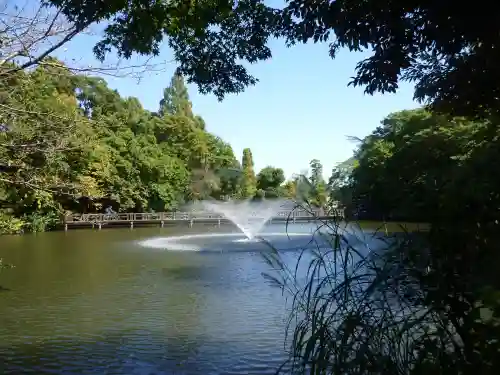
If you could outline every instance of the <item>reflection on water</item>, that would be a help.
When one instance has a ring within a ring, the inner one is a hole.
[[[0,256],[17,267],[0,275],[0,367],[0,373],[77,374],[273,374],[286,358],[284,347],[287,302],[281,291],[268,285],[261,274],[270,270],[258,252],[220,252],[168,251],[144,248],[138,243],[150,238],[184,234],[175,229],[148,228],[132,230],[113,229],[100,231],[78,230],[60,233],[0,238]],[[283,255],[292,264],[298,254],[289,252]],[[294,231],[310,232],[308,225],[296,225]],[[200,228],[181,229],[193,233]]]

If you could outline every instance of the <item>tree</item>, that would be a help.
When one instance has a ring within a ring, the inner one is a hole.
[[[262,191],[264,196],[269,198],[273,197],[273,198],[282,196],[285,194],[284,189],[281,188],[281,184],[285,181],[285,178],[283,169],[270,166],[267,166],[260,171],[257,175],[257,189]]]
[[[311,181],[312,186],[316,187],[321,183],[324,181],[323,176],[323,167],[320,161],[316,159],[310,160],[311,176],[309,177],[310,183]]]
[[[10,80],[0,80],[0,88],[1,96],[0,123],[4,124],[4,129],[0,134],[0,212],[0,216],[12,213],[17,216],[32,215],[50,216],[59,208],[52,196],[65,196],[76,198],[83,193],[92,196],[99,196],[101,192],[95,180],[89,172],[95,155],[100,151],[93,125],[88,119],[81,115],[74,92],[75,86],[72,80],[72,74],[64,67],[48,67],[44,66],[27,73],[21,70],[10,76]],[[41,223],[38,230],[46,225]],[[49,221],[56,218],[52,216]]]
[[[327,187],[324,181],[323,181],[319,183],[315,189],[314,194],[311,200],[311,203],[316,206],[324,208],[325,207],[328,200],[328,196],[329,196],[327,189]]]
[[[201,116],[195,116],[194,120],[196,124],[196,126],[203,130],[205,130],[206,126],[205,122]]]
[[[351,185],[352,181],[351,179],[353,171],[359,164],[359,163],[353,156],[333,168],[331,175],[328,182],[327,189],[329,192],[329,201],[333,204],[339,204],[351,214],[352,209],[352,192]]]
[[[53,214],[54,221],[58,220],[57,213],[60,209],[60,200],[70,201],[79,199],[84,195],[89,199],[100,199],[102,190],[95,175],[105,168],[95,160],[105,154],[104,147],[98,140],[99,118],[91,115],[92,105],[104,91],[109,96],[108,101],[109,107],[122,102],[116,99],[120,95],[104,88],[99,79],[88,80],[82,75],[91,72],[98,72],[107,75],[128,75],[130,67],[122,66],[119,74],[115,66],[79,66],[74,58],[69,65],[50,56],[81,33],[86,32],[93,21],[89,20],[82,22],[66,17],[56,9],[47,6],[47,2],[27,2],[23,4],[4,1],[0,4],[2,11],[1,17],[0,70],[0,210],[0,216],[9,215],[22,216],[40,216],[36,219],[38,230],[45,226],[41,217],[46,218]],[[87,96],[84,101],[77,98],[91,91],[90,85],[94,89],[92,97]],[[139,72],[144,66],[135,66],[134,70]],[[108,112],[112,109],[101,107],[97,109]],[[11,203],[17,199],[17,204]]]
[[[286,181],[283,187],[284,192],[284,196],[291,199],[296,199],[297,197],[296,185],[296,181],[294,180],[289,180],[287,181]]]
[[[164,89],[163,97],[160,103],[159,115],[163,116],[167,114],[181,116],[193,117],[192,109],[192,105],[189,99],[188,91],[183,78],[180,74],[174,74],[171,81],[170,85]],[[197,121],[201,124],[200,127],[204,128],[204,123],[202,119],[198,117]]]
[[[471,375],[476,373],[495,374],[499,368],[498,353],[500,345],[494,338],[499,335],[500,283],[498,279],[498,208],[500,204],[500,182],[492,170],[500,161],[500,120],[494,116],[480,121],[442,115],[420,109],[393,113],[387,116],[378,128],[362,140],[350,161],[337,166],[332,183],[335,187],[346,188],[351,192],[353,204],[361,214],[359,219],[384,219],[400,221],[423,221],[429,224],[424,232],[405,233],[412,228],[408,224],[390,236],[391,226],[383,226],[370,236],[375,242],[366,239],[366,251],[358,244],[356,230],[327,223],[335,239],[331,250],[312,257],[294,268],[310,270],[298,276],[286,266],[282,258],[272,263],[274,254],[265,258],[281,270],[282,279],[277,281],[285,290],[292,290],[292,317],[301,316],[293,328],[292,353],[292,366],[297,365],[296,373],[317,373],[326,374],[349,373],[451,374],[457,372]]]
[[[309,201],[313,204],[319,207],[324,207],[327,201],[328,194],[327,191],[327,187],[323,177],[323,167],[320,161],[316,159],[312,159],[310,163],[311,171],[311,175],[309,179],[310,185],[310,189],[308,197]]]
[[[453,184],[468,154],[476,145],[483,144],[485,140],[478,142],[480,138],[492,124],[488,122],[474,122],[461,118],[433,114],[421,109],[409,111],[402,111],[388,115],[379,127],[363,140],[355,154],[356,166],[352,171],[350,180],[353,204],[360,210],[360,214],[374,219],[389,218],[401,220],[430,220],[432,215],[443,216],[442,212],[434,210],[443,203],[448,190]]]
[[[51,65],[55,62],[45,60],[50,54],[70,41],[89,26],[94,21],[90,20],[77,23],[72,22],[61,13],[49,8],[45,2],[41,2],[32,8],[27,4],[23,5],[2,1],[2,37],[0,67],[0,75],[2,79],[16,72],[41,65]]]
[[[307,176],[309,171],[303,171],[302,173],[294,175],[292,178],[294,189],[296,195],[296,199],[301,202],[308,202],[311,196],[314,189]]]
[[[220,171],[239,167],[231,146],[220,138],[199,127],[200,118],[165,113],[161,117],[144,109],[136,98],[123,98],[115,91],[110,89],[104,80],[72,73],[58,62],[52,65],[42,65],[30,71],[19,70],[12,74],[10,80],[0,80],[0,108],[9,108],[0,112],[0,124],[4,124],[0,133],[0,233],[16,233],[22,231],[43,231],[57,224],[66,210],[80,212],[98,212],[105,206],[111,205],[118,211],[162,211],[174,209],[187,200],[227,195],[236,197],[239,186],[239,177],[224,180]]]
[[[240,199],[242,191],[241,190],[241,185],[243,178],[243,171],[240,163],[238,160],[234,159],[232,163],[225,167],[221,167],[216,170],[218,176],[220,181],[220,188],[213,197],[224,200],[233,199]],[[232,154],[232,148],[231,151]]]
[[[499,89],[495,83],[500,69],[495,63],[500,44],[500,37],[493,37],[490,31],[496,29],[498,22],[496,5],[484,1],[476,5],[472,12],[467,4],[416,2],[392,2],[382,9],[377,1],[319,1],[289,0],[284,7],[276,8],[266,5],[261,0],[217,1],[208,0],[189,3],[178,1],[148,3],[117,0],[99,3],[78,1],[46,0],[45,3],[54,5],[80,28],[94,22],[108,21],[103,37],[94,48],[95,55],[102,60],[113,47],[121,57],[129,58],[133,53],[158,55],[161,41],[166,38],[179,64],[179,71],[191,82],[196,83],[202,93],[213,92],[220,98],[229,93],[236,93],[257,82],[257,78],[250,76],[241,61],[255,62],[271,58],[272,54],[267,45],[270,38],[284,37],[288,46],[309,41],[329,43],[330,54],[334,58],[338,49],[347,48],[353,52],[371,49],[372,55],[358,63],[355,76],[349,84],[365,86],[366,93],[397,91],[400,80],[416,82],[415,98],[432,104],[434,108],[465,115],[477,115],[499,111]]]
[[[140,78],[144,72],[163,70],[164,64],[151,64],[147,62],[143,64],[124,65],[120,63],[116,64],[99,64],[95,65],[79,64],[77,59],[72,58],[65,61],[57,61],[50,58],[54,53],[59,51],[80,34],[93,33],[92,27],[98,20],[92,17],[83,18],[67,16],[58,8],[62,2],[55,4],[45,0],[21,3],[4,0],[0,1],[2,28],[2,42],[0,46],[0,80],[5,79],[17,72],[25,70],[30,70],[38,66],[53,67],[62,66],[76,73],[98,73],[108,76],[116,76],[120,77],[129,76]],[[74,11],[78,12],[80,4],[73,2],[73,4],[64,3]]]
[[[353,157],[352,157],[340,163],[332,169],[332,173],[329,179],[328,184],[329,189],[333,197],[344,187],[349,185],[351,176],[354,168],[359,164],[357,160]]]
[[[252,153],[248,147],[243,150],[242,165],[242,171],[241,194],[241,198],[251,198],[255,195],[256,191],[256,187],[257,183],[254,168]]]

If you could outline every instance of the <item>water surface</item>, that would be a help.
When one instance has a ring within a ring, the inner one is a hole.
[[[0,257],[17,267],[0,273],[0,374],[75,374],[273,374],[286,358],[285,343],[286,300],[281,291],[265,282],[262,273],[271,271],[259,251],[171,251],[140,246],[147,239],[205,231],[227,232],[228,228],[195,227],[92,230],[80,230],[0,238]],[[293,226],[293,232],[311,232],[312,226],[302,224]],[[296,252],[291,251],[282,255],[293,264]],[[265,229],[274,232],[284,229],[284,225],[278,224]]]

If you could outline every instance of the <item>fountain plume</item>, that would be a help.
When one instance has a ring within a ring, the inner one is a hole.
[[[245,235],[250,240],[254,239],[259,233],[265,225],[267,221],[275,215],[282,207],[284,200],[264,200],[256,201],[252,200],[232,201],[223,202],[217,201],[202,201],[201,203],[205,210],[215,212],[222,215],[236,225]]]

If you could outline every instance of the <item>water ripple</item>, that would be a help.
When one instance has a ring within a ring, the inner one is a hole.
[[[35,346],[27,342],[20,346],[0,349],[0,357],[2,361],[0,368],[2,374],[34,372],[38,374],[67,374],[71,373],[90,374],[194,374],[270,374],[275,372],[277,368],[286,358],[284,353],[277,356],[276,347],[271,345],[253,348],[251,344],[256,344],[259,339],[255,335],[253,340],[247,336],[245,340],[228,341],[211,339],[200,337],[195,340],[183,338],[159,338],[151,333],[137,331],[121,335],[115,334],[97,342],[82,338],[78,341],[61,337],[55,338],[49,342]]]
[[[272,374],[288,358],[283,347],[287,313],[285,300],[280,290],[270,287],[261,276],[269,267],[258,253],[245,252],[210,253],[163,251],[150,251],[138,245],[139,238],[129,241],[126,246],[115,246],[123,232],[112,230],[118,234],[106,243],[105,231],[86,232],[85,239],[68,241],[64,249],[45,243],[42,257],[40,248],[42,240],[15,249],[15,270],[0,274],[0,285],[12,290],[2,294],[0,302],[0,374],[163,374],[209,375]],[[100,245],[91,245],[92,236],[99,236]],[[2,247],[0,255],[7,258]],[[78,234],[68,233],[69,238]]]

